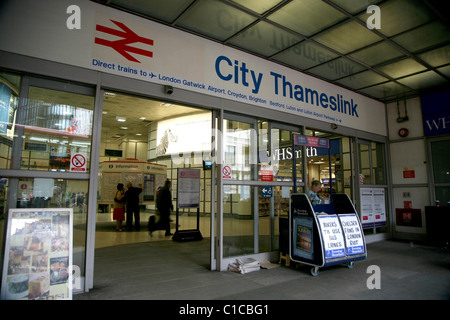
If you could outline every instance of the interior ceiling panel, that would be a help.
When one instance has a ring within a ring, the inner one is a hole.
[[[132,13],[169,26],[204,37],[283,65],[386,103],[412,97],[450,85],[450,22],[444,0],[172,0],[94,0],[99,3]],[[366,23],[373,13],[366,10],[371,4],[380,7],[380,29],[369,29]],[[224,28],[217,20],[218,11],[225,12],[233,21],[233,28]],[[288,40],[285,45],[275,48],[268,43],[274,33]],[[338,64],[345,67],[339,74],[333,71],[328,66]]]

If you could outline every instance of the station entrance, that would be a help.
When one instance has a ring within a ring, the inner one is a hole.
[[[211,111],[151,99],[107,90],[103,97],[102,120],[99,165],[99,175],[97,195],[96,248],[106,247],[140,242],[172,240],[172,236],[167,236],[163,230],[157,230],[150,235],[148,227],[149,218],[154,215],[158,220],[158,213],[155,206],[156,194],[168,178],[172,183],[172,202],[175,209],[177,204],[176,194],[178,185],[177,172],[178,168],[195,168],[200,170],[200,214],[199,227],[203,236],[208,237],[210,232],[210,207],[211,170],[204,169],[203,160],[209,159],[211,151]],[[140,220],[137,225],[135,215],[129,223],[133,229],[127,230],[126,212],[120,228],[117,228],[117,220],[114,216],[114,199],[118,184],[123,184],[125,192],[129,181],[133,187],[143,189],[139,196]],[[197,209],[180,209],[178,226],[183,229],[196,228],[197,218]],[[171,232],[174,233],[176,228],[175,210],[171,213]]]

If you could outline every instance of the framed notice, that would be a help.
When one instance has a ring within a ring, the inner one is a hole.
[[[179,168],[178,171],[177,200],[177,204],[178,208],[199,208],[200,204],[200,169],[183,169]]]
[[[362,227],[367,228],[378,227],[386,225],[385,191],[384,188],[361,188],[360,194],[361,212],[361,217]]]
[[[346,253],[345,250],[345,244],[343,234],[337,215],[317,215],[318,222],[320,227],[326,259],[331,259],[335,258],[344,257]]]
[[[72,299],[72,276],[70,271],[72,267],[73,215],[73,209],[56,208],[52,209],[9,209],[2,279],[1,300],[65,300]]]

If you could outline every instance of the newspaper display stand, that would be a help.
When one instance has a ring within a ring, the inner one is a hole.
[[[349,268],[353,267],[354,261],[365,259],[367,255],[364,236],[358,215],[352,203],[346,194],[333,194],[331,204],[326,204],[312,205],[306,194],[297,194],[291,194],[289,216],[289,255],[291,260],[295,262],[311,265],[311,275],[317,276],[320,268],[338,264],[346,264]]]
[[[293,157],[293,169],[294,191],[290,199],[290,203],[288,223],[280,219],[280,251],[289,251],[289,256],[292,261],[311,265],[311,275],[318,276],[319,268],[333,265],[346,263],[349,268],[353,267],[354,261],[366,259],[366,245],[359,217],[347,194],[333,194],[331,156],[329,139],[293,134],[292,138],[293,144],[291,149],[295,150],[296,146],[323,148],[328,150],[330,181],[330,197],[328,203],[313,205],[307,195],[303,193],[297,193],[297,178],[295,157]]]

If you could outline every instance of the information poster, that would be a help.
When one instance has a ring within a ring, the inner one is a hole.
[[[313,255],[313,219],[305,217],[298,217],[294,219],[295,224],[294,226],[295,230],[294,235],[294,248],[293,252],[295,256],[308,259],[313,260],[314,256]]]
[[[339,217],[344,235],[346,247],[347,247],[347,255],[361,254],[365,253],[364,239],[358,218],[355,214],[340,214]]]
[[[385,193],[385,190],[382,188],[361,188],[360,194],[361,208],[361,216],[362,224],[363,228],[369,228],[382,226],[386,225]]]
[[[143,197],[144,201],[154,201],[155,199],[155,175],[153,174],[144,174],[144,190]]]
[[[178,171],[177,202],[178,208],[199,208],[200,204],[200,169],[180,169],[179,167]]]
[[[1,300],[55,300],[72,299],[71,283],[72,279],[69,271],[72,266],[73,213],[72,209],[57,208],[59,209],[9,209],[8,224],[2,277]]]
[[[337,215],[317,215],[318,220],[322,236],[325,253],[325,259],[331,259],[345,256],[345,244],[342,231]]]

